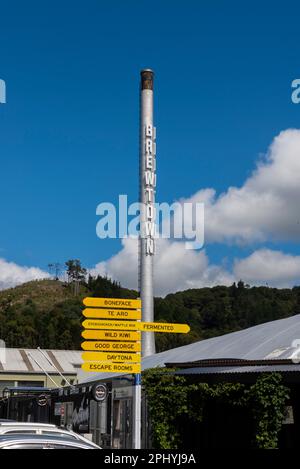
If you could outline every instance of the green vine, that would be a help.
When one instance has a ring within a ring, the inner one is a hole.
[[[284,410],[288,396],[288,389],[282,385],[282,378],[280,374],[273,373],[262,375],[255,384],[250,387],[240,383],[221,383],[210,385],[206,383],[189,384],[185,377],[174,375],[174,369],[153,369],[143,372],[143,385],[146,391],[151,419],[153,444],[156,449],[178,449],[182,444],[181,426],[182,418],[187,418],[195,422],[202,422],[204,409],[208,402],[225,403],[232,406],[250,409],[253,419],[255,430],[253,441],[254,446],[261,449],[276,448],[278,444],[278,437],[284,416]]]
[[[288,388],[282,385],[282,375],[275,373],[263,375],[250,389],[247,397],[253,411],[253,415],[256,427],[256,435],[255,433],[256,446],[261,449],[274,449],[278,447],[278,438],[284,417],[284,414],[286,402],[289,397]]]
[[[179,416],[187,413],[188,409],[187,398],[187,394],[185,386],[185,378],[176,376],[167,369],[151,369],[143,372],[143,384],[146,389],[147,396],[151,418],[153,442],[156,448],[165,449],[177,448],[180,444],[180,432],[176,425],[176,421]]]

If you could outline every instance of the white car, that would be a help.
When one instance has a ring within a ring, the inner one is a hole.
[[[0,436],[0,450],[5,449],[21,450],[28,449],[68,449],[91,450],[99,449],[86,443],[70,438],[57,436],[41,435],[34,434],[28,435],[20,435],[16,434],[8,436],[4,435]]]
[[[58,438],[66,438],[80,442],[81,442],[95,449],[99,449],[101,448],[94,443],[80,435],[72,431],[71,431],[54,426],[56,425],[37,423],[15,422],[0,422],[0,437],[5,435],[8,436],[12,436],[16,435],[20,436],[24,435],[33,435],[52,436]]]

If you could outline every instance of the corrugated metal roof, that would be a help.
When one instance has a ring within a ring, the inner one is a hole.
[[[192,344],[170,350],[147,357],[143,359],[142,366],[143,370],[150,368],[163,366],[167,363],[181,363],[213,359],[239,359],[248,360],[279,359],[287,359],[295,356],[300,357],[300,315],[296,315],[291,317],[266,323],[243,330],[201,341],[196,342]],[[119,374],[114,375],[107,373],[94,374],[90,373],[79,372],[79,381],[82,383],[95,381],[103,379],[108,379]],[[299,340],[298,344],[292,343]]]
[[[43,373],[37,362],[49,373],[57,373],[57,372],[46,359],[38,349],[18,349],[8,348],[1,350],[0,359],[0,373],[21,373],[25,372],[29,373]],[[64,374],[77,374],[78,370],[82,363],[81,351],[48,350],[47,350],[42,350],[56,366],[59,365],[59,370]]]
[[[247,366],[225,367],[198,367],[185,369],[179,371],[175,373],[178,375],[203,374],[224,374],[247,373],[254,373],[277,372],[300,372],[300,364],[292,364],[290,365],[277,365],[255,366]]]

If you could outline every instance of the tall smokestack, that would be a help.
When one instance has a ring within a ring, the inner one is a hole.
[[[146,322],[153,322],[154,318],[153,283],[153,262],[155,251],[155,206],[156,174],[156,130],[153,125],[153,88],[154,74],[152,70],[146,69],[141,71],[140,104],[140,201],[141,205],[140,222],[139,259],[139,285],[140,295],[142,302],[142,319]],[[154,333],[143,333],[142,346],[142,355],[145,357],[155,353],[155,342]]]

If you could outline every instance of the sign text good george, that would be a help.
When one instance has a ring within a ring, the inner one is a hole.
[[[94,342],[90,341],[92,342],[83,342],[82,345],[82,349],[88,351],[113,351],[134,352],[140,352],[141,350],[141,342],[110,342],[106,341],[100,342]],[[86,331],[84,332],[88,332],[90,331]]]

